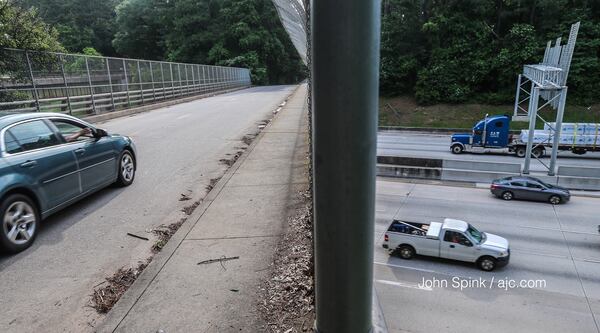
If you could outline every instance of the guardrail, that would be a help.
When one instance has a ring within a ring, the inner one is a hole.
[[[129,107],[197,94],[208,94],[251,86],[250,73],[246,68],[227,67],[95,56],[10,49],[0,49],[0,111],[13,113],[38,111],[67,113],[80,116],[99,114]]]

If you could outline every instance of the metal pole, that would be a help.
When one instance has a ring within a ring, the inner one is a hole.
[[[28,66],[28,68],[33,89],[37,112],[40,112],[40,108],[39,97],[33,74],[31,62],[30,60],[28,51],[25,51],[26,59]]]
[[[151,60],[149,63],[150,68],[150,72],[152,87],[153,101],[156,101],[155,85],[154,80],[152,64]]]
[[[138,59],[137,61],[137,69],[139,81],[140,90],[142,102],[143,105],[144,103],[144,96],[142,80],[140,67],[140,63]]]
[[[84,56],[85,60],[86,68],[88,79],[92,104],[92,107],[94,114],[97,114],[96,106],[95,102],[94,91],[91,78],[89,67],[88,57]]]
[[[175,92],[174,87],[174,80],[173,76],[172,63],[169,63],[170,67],[170,69],[171,77],[170,75],[171,81],[172,93],[172,97],[173,97]]]
[[[343,1],[313,1],[311,3],[312,60],[313,132],[314,217],[316,324],[317,332],[367,333],[372,331],[373,266],[377,121],[378,109],[378,88],[380,25],[380,1],[347,0]]]
[[[202,88],[204,93],[206,89],[206,78],[205,67],[203,64],[202,69],[202,75],[203,86]]]
[[[192,91],[195,92],[196,88],[195,73],[195,69],[196,65],[191,65],[192,77]]]
[[[559,143],[561,132],[567,93],[567,87],[563,87],[560,92],[561,96],[560,97],[556,119],[554,135],[551,155],[551,159],[549,167],[549,171],[548,176],[555,176],[556,162],[557,156]]]
[[[111,103],[113,111],[116,110],[115,104],[114,97],[112,82],[110,71],[109,60],[110,59],[106,58],[106,65],[108,76],[110,92]]]
[[[122,60],[124,74],[126,91],[127,101],[128,106],[130,106],[130,97],[128,84],[127,71],[126,66],[125,59]]]
[[[165,88],[164,73],[163,68],[163,64],[161,61],[160,65],[161,75],[161,84],[162,94],[162,98],[163,100],[166,96]]]
[[[518,116],[519,104],[520,95],[521,85],[522,76],[520,73],[518,76],[517,86],[517,90],[516,93],[514,110],[513,117],[517,117]]]
[[[70,116],[72,114],[72,110],[70,98],[70,94],[67,82],[67,80],[64,68],[64,63],[63,56],[61,53],[59,56],[59,61],[63,78],[64,82],[65,90],[69,112]]]
[[[185,83],[186,81],[186,94],[187,94],[191,93],[189,91],[189,83],[187,67],[188,67],[187,64],[184,64],[184,68],[186,76],[185,79],[186,77]]]
[[[530,96],[529,111],[529,125],[528,140],[526,148],[525,162],[524,163],[523,174],[530,174],[530,165],[535,129],[537,117],[537,111],[539,96],[540,89],[532,82],[532,92]]]
[[[180,68],[180,64],[177,64],[178,77],[179,87],[179,95],[182,95],[182,84]]]

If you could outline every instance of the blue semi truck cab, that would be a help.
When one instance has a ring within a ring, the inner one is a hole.
[[[452,134],[451,139],[450,148],[452,153],[457,154],[465,152],[500,152],[513,153],[518,157],[522,158],[526,156],[526,152],[527,142],[521,141],[521,136],[511,134],[509,129],[511,117],[507,115],[500,115],[490,116],[486,115],[484,119],[477,122],[473,127],[471,133],[464,133]],[[559,143],[558,150],[565,151],[569,151],[574,154],[581,155],[587,152],[600,151],[600,145],[595,142],[592,144],[568,142],[566,143]],[[538,142],[533,145],[531,154],[536,158],[544,157],[546,148],[552,149],[552,143],[549,139],[548,141]]]
[[[472,129],[471,133],[452,134],[450,148],[452,153],[457,154],[467,151],[501,151],[513,153],[520,157],[524,157],[526,153],[526,143],[522,142],[510,134],[510,116],[504,115],[500,115],[490,116],[486,115],[486,117],[475,124]],[[541,157],[544,153],[544,146],[539,145],[531,152],[537,157]]]

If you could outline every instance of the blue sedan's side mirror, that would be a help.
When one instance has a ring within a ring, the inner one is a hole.
[[[101,129],[96,129],[94,132],[94,137],[97,139],[99,139],[103,137],[108,136],[108,134],[105,130]]]

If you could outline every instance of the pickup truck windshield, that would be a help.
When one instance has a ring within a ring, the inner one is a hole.
[[[480,244],[481,242],[485,240],[485,234],[479,231],[471,225],[469,223],[468,229],[467,227],[467,232],[476,242]]]

